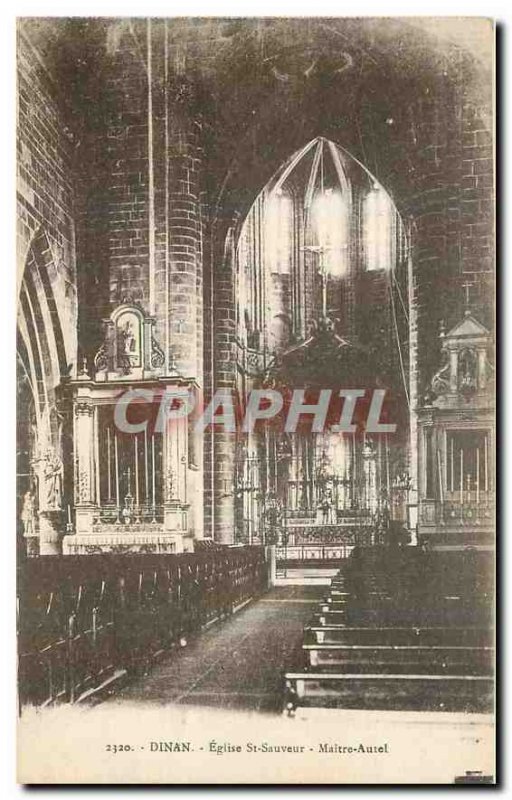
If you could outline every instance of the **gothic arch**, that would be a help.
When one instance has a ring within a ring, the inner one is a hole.
[[[73,313],[72,304],[63,302],[69,293],[58,265],[55,261],[48,236],[43,229],[38,229],[30,242],[21,276],[18,299],[17,330],[17,344],[18,428],[17,432],[19,509],[20,517],[28,514],[25,508],[27,493],[31,495],[31,503],[34,510],[33,534],[46,540],[41,552],[55,552],[51,540],[56,533],[54,526],[60,512],[60,506],[51,508],[52,518],[42,519],[40,512],[47,511],[44,500],[44,471],[46,461],[51,458],[62,465],[67,436],[66,417],[62,409],[62,387],[69,375],[70,368],[68,352],[73,343],[66,342],[65,332],[70,326],[66,316]],[[62,484],[68,492],[70,477],[61,475]]]

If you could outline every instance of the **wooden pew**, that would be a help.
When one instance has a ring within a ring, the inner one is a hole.
[[[355,607],[351,604],[341,608],[332,609],[328,606],[322,605],[320,609],[313,617],[312,623],[316,626],[322,626],[336,624],[345,624],[352,627],[364,626],[383,627],[469,627],[482,626],[491,627],[493,623],[489,612],[485,609],[475,609],[462,606],[421,608],[401,607],[388,603],[386,607],[378,606],[374,608],[362,607]]]
[[[302,649],[309,666],[322,670],[326,667],[360,664],[373,665],[375,673],[386,665],[401,667],[408,665],[409,671],[414,672],[413,665],[418,664],[423,666],[425,670],[433,674],[437,672],[443,673],[448,670],[465,673],[470,674],[492,674],[495,651],[493,647],[481,647],[442,645],[368,645],[331,643],[333,644],[304,644]]]
[[[290,672],[285,674],[285,707],[290,714],[297,706],[384,710],[417,710],[492,713],[493,706],[494,680],[488,676],[458,675],[384,674],[324,673],[316,672]]]
[[[369,645],[388,644],[405,645],[409,644],[440,645],[492,646],[494,642],[494,631],[485,627],[432,627],[428,628],[412,627],[383,627],[379,628],[357,627],[348,627],[344,625],[330,625],[328,626],[308,627],[304,628],[304,642],[312,644],[337,642],[341,644],[362,644]]]

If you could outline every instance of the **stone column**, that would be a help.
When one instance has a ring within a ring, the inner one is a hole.
[[[417,291],[413,260],[413,226],[411,221],[408,228],[409,249],[407,263],[407,275],[409,322],[409,458],[408,464],[411,486],[408,492],[407,502],[409,507],[410,545],[415,547],[418,543],[417,535],[419,486],[418,451],[418,422],[417,418],[418,408],[418,324]]]
[[[169,86],[169,100],[173,102],[166,129],[167,147],[165,157],[166,178],[165,183],[166,205],[165,209],[166,245],[165,282],[158,300],[158,315],[163,318],[165,332],[162,339],[168,349],[168,366],[174,366],[184,377],[193,377],[201,383],[203,338],[202,329],[202,236],[200,200],[200,149],[198,139],[198,129],[181,99],[182,85],[177,75],[175,85]]]
[[[234,491],[234,434],[226,434],[217,431],[214,435],[215,466],[214,485],[215,498],[214,517],[215,540],[223,544],[233,544],[235,537],[235,514]]]
[[[92,526],[94,502],[94,432],[93,423],[94,407],[89,397],[79,396],[75,399],[75,457],[76,471],[75,490],[76,534],[87,534],[92,533]]]
[[[38,454],[32,464],[37,481],[37,498],[39,537],[39,551],[41,555],[53,555],[61,553],[61,534],[63,526],[62,498],[63,482],[63,466],[60,454],[50,441],[49,429],[43,427],[38,446]]]
[[[187,417],[167,420],[162,436],[163,478],[164,522],[164,532],[170,534],[175,534],[176,552],[183,552],[183,535],[187,533],[188,527],[187,478]],[[176,387],[167,387],[169,391],[176,390]]]
[[[458,385],[458,351],[455,349],[450,349],[449,355],[450,363],[450,391],[453,393],[457,393]]]
[[[217,267],[215,276],[213,301],[214,335],[213,353],[215,366],[214,389],[234,390],[236,386],[236,368],[237,350],[235,340],[235,302],[234,298],[235,284],[235,267],[234,254],[228,247],[228,252],[224,252],[225,238],[229,230],[230,219],[224,230],[224,235],[220,234],[217,243]],[[213,431],[214,509],[214,536],[216,541],[225,544],[232,544],[235,539],[235,509],[234,494],[236,433],[221,429]]]
[[[487,360],[486,355],[486,348],[478,348],[478,389],[485,389],[486,385],[487,376],[486,372],[487,372],[486,364]]]

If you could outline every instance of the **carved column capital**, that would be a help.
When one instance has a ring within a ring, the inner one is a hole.
[[[76,401],[74,406],[76,415],[79,416],[83,415],[92,416],[94,408],[93,404],[87,400]]]

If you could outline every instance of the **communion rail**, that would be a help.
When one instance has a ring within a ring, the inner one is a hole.
[[[18,602],[18,664],[19,708],[28,705],[44,706],[59,702],[79,702],[102,690],[109,691],[119,680],[145,672],[157,657],[175,645],[184,644],[188,637],[216,621],[228,616],[268,588],[269,571],[263,547],[244,547],[218,549],[191,554],[169,555],[138,555],[45,556],[28,560],[19,565],[17,586]]]

